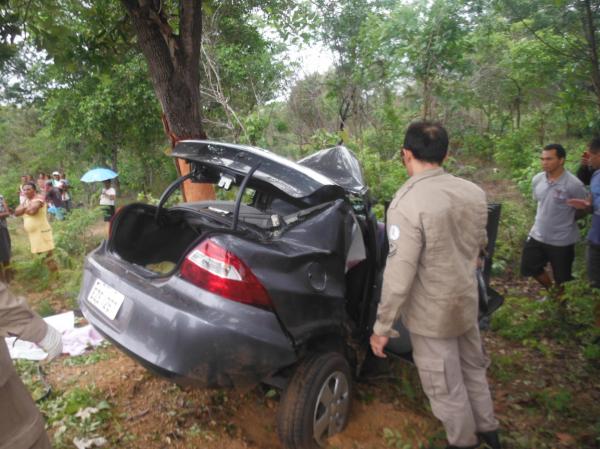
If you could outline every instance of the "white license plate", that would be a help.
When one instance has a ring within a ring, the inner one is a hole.
[[[106,316],[111,320],[114,320],[125,299],[124,295],[119,292],[102,281],[97,278],[88,296],[88,301],[92,304]]]

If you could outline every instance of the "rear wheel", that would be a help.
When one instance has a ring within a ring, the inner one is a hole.
[[[281,399],[278,412],[278,430],[279,436],[286,449],[314,449],[324,446],[327,438],[342,431],[346,425],[349,417],[352,394],[352,381],[349,365],[345,357],[336,352],[329,352],[310,356],[300,363]]]

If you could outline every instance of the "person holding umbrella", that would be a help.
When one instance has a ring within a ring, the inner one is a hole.
[[[110,181],[119,175],[115,172],[106,168],[94,168],[85,173],[81,178],[81,181],[86,183],[99,182],[105,183],[100,196],[100,205],[104,211],[104,221],[109,222],[115,211],[115,204],[116,192]]]
[[[100,197],[100,205],[104,211],[104,221],[108,223],[114,214],[115,210],[115,204],[116,192],[110,180],[103,181],[104,185]]]

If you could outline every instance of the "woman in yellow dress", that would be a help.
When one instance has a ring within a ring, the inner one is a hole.
[[[36,254],[47,253],[48,266],[53,272],[57,268],[55,262],[50,259],[54,245],[52,230],[47,218],[47,207],[43,197],[37,195],[37,188],[36,184],[32,182],[28,182],[23,187],[26,198],[23,204],[17,207],[15,211],[15,216],[23,216],[24,224],[24,228],[28,236],[32,253]]]

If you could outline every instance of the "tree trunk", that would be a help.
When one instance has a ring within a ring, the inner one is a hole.
[[[584,10],[583,23],[585,37],[588,43],[589,57],[593,90],[596,97],[596,104],[600,110],[600,65],[596,35],[597,31],[595,26],[594,17],[590,0],[585,0],[583,3]]]
[[[422,80],[423,86],[423,97],[422,120],[428,120],[431,113],[431,82],[430,78],[426,77]]]
[[[112,146],[111,155],[111,167],[114,172],[118,173],[118,158],[119,146],[120,145],[116,144]],[[120,182],[118,178],[118,176],[113,182],[115,183],[115,187],[116,187],[118,191],[120,188]]]
[[[162,107],[166,128],[172,145],[183,139],[197,138],[202,139],[206,138],[202,125],[200,111],[199,64],[202,29],[202,15],[201,0],[179,0],[179,31],[177,35],[168,21],[161,1],[151,0],[121,0],[130,15],[140,48],[146,59],[155,93]],[[194,201],[214,198],[214,191],[211,185],[195,184],[187,181],[182,188],[185,201]],[[181,176],[189,173],[189,166],[180,160],[176,160],[176,165]]]

